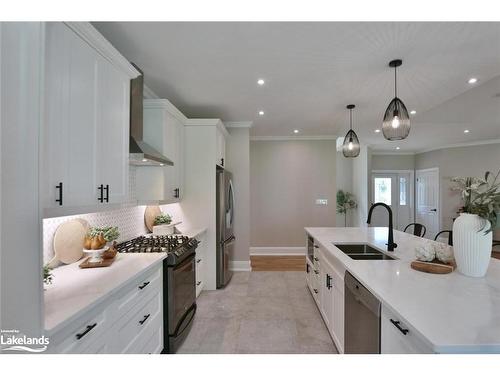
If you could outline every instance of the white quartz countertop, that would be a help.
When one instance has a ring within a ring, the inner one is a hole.
[[[52,333],[82,316],[98,304],[118,290],[123,285],[133,278],[148,270],[166,257],[166,253],[133,253],[123,254],[119,253],[111,266],[102,268],[80,269],[78,266],[83,260],[51,270],[54,276],[53,283],[45,287],[44,295],[45,313],[45,330]]]
[[[384,304],[402,316],[409,324],[437,352],[445,353],[456,352],[491,352],[500,353],[500,260],[492,259],[485,278],[466,277],[457,271],[443,275],[425,273],[413,270],[410,266],[411,261],[415,260],[414,249],[419,242],[427,240],[394,230],[394,240],[399,246],[390,254],[399,260],[353,260],[337,248],[333,243],[367,243],[381,250],[386,250],[388,228],[371,228],[305,228],[307,232],[328,251],[327,256],[332,256],[341,262],[350,273],[354,276]]]
[[[187,236],[191,238],[200,236],[201,235],[206,231],[206,228],[193,228],[183,227],[182,224],[176,226],[176,230],[180,232],[175,234],[179,234]]]

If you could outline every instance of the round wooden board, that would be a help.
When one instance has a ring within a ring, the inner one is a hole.
[[[418,271],[423,272],[437,274],[447,274],[453,272],[456,267],[455,263],[447,264],[437,261],[428,262],[418,261],[412,261],[411,264],[411,268]]]
[[[144,217],[145,224],[150,233],[151,232],[153,231],[154,221],[157,216],[161,214],[161,210],[159,206],[147,206],[145,210]]]
[[[71,220],[61,224],[57,229],[54,236],[53,247],[56,258],[63,263],[67,264],[74,263],[83,257],[83,249],[84,239],[87,232],[86,226],[82,223],[81,219],[77,220]]]

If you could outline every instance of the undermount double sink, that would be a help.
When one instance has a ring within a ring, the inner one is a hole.
[[[351,258],[355,260],[396,260],[396,258],[390,256],[367,244],[339,244],[333,243],[336,247],[344,253]]]

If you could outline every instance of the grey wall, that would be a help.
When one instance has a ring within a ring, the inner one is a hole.
[[[311,141],[302,140],[290,141],[250,141],[250,241],[251,247],[305,247],[304,226],[335,226],[335,203],[336,185],[335,181],[336,157],[336,145],[334,140],[317,140]],[[317,198],[328,198],[328,206],[314,204]]]
[[[374,154],[376,155],[372,155],[372,159],[371,170],[413,170],[415,167],[415,155],[378,155]]]
[[[483,177],[485,172],[488,171],[495,173],[500,169],[500,144],[483,145],[450,148],[427,152],[415,155],[415,169],[425,169],[435,167],[439,167],[440,179],[440,194],[442,210],[442,229],[452,228],[452,218],[457,216],[456,212],[460,204],[460,198],[458,194],[450,189],[452,185],[450,178],[456,176],[469,177]],[[495,234],[495,238],[500,238],[500,232],[498,229]]]
[[[226,142],[226,157],[228,170],[232,172],[233,177],[235,200],[235,224],[234,233],[236,237],[234,259],[236,261],[249,261],[250,233],[250,153],[249,128],[232,128],[228,130],[230,134]]]

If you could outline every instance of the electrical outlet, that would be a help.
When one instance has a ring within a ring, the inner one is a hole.
[[[316,199],[316,205],[328,205],[328,199]]]

